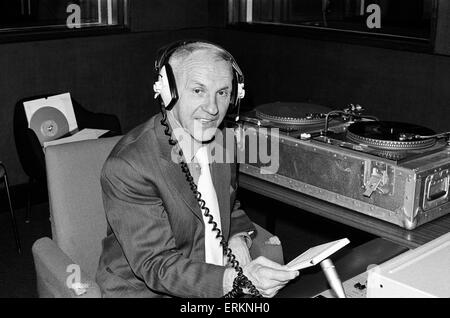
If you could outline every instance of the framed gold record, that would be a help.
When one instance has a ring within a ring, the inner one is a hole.
[[[44,106],[35,111],[30,120],[30,128],[34,131],[38,138],[42,147],[45,142],[57,139],[62,137],[69,133],[69,125],[65,115],[61,111],[54,107]]]

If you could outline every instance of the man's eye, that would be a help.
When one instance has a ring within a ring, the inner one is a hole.
[[[219,96],[226,97],[228,96],[228,91],[219,91]]]
[[[199,94],[203,92],[203,90],[199,88],[194,88],[193,91],[195,94]]]

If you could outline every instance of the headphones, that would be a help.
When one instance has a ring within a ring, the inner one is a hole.
[[[161,48],[158,52],[157,58],[155,61],[155,70],[157,74],[157,77],[153,87],[155,93],[154,98],[159,98],[161,105],[165,107],[166,110],[171,110],[178,100],[179,97],[174,74],[172,68],[169,63],[169,60],[173,53],[184,46],[195,43],[203,43],[212,45],[225,54],[231,64],[233,72],[233,87],[231,95],[229,111],[238,107],[238,114],[239,110],[240,100],[245,97],[244,82],[244,77],[242,72],[232,55],[227,51],[221,47],[213,43],[202,40],[189,40],[187,41],[178,41]]]

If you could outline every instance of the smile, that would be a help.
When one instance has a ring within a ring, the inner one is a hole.
[[[201,119],[197,119],[202,123],[207,124],[212,123],[216,121],[216,119],[209,119],[199,118]]]

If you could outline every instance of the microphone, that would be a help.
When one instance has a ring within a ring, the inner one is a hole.
[[[346,298],[346,296],[340,279],[335,269],[334,265],[330,259],[324,259],[320,264],[331,287],[339,299],[340,298]]]

